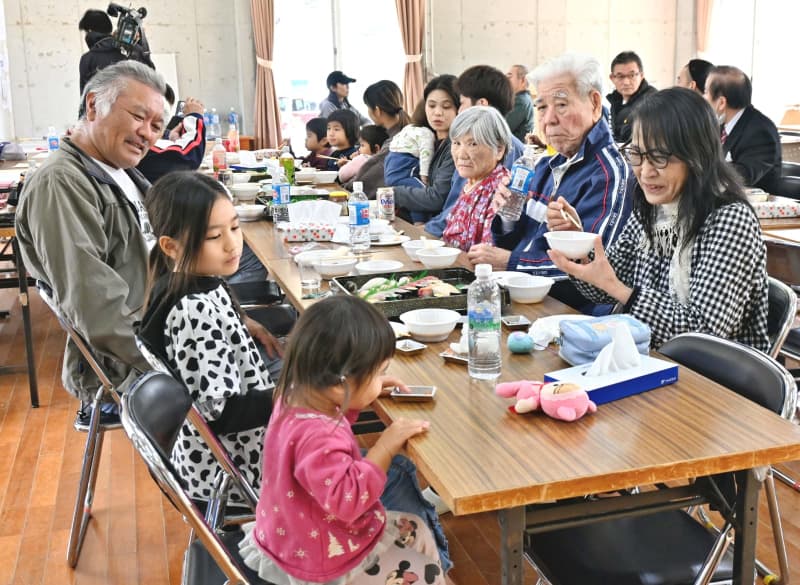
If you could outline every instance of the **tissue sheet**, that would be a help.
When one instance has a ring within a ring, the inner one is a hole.
[[[573,382],[588,392],[590,399],[598,405],[674,383],[678,380],[678,365],[674,363],[648,356],[642,356],[640,365],[636,367],[603,375],[590,377],[586,375],[592,364],[576,366],[548,373],[544,377],[544,382]]]
[[[630,330],[626,324],[623,323],[611,330],[611,341],[603,348],[586,373],[587,377],[603,375],[632,368],[640,365],[641,358]]]

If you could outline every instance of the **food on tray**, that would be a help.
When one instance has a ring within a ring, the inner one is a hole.
[[[424,272],[415,276],[404,276],[400,278],[388,277],[376,277],[369,280],[357,291],[358,296],[370,302],[378,302],[419,297],[446,297],[458,294],[463,294],[466,290],[467,284],[460,287],[444,282],[437,276],[428,275]]]

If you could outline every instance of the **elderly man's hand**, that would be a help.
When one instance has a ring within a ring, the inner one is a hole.
[[[474,265],[484,263],[491,264],[494,270],[506,270],[507,268],[511,253],[510,250],[496,247],[489,244],[476,244],[471,247],[467,254],[469,261]]]
[[[565,231],[569,230],[582,231],[582,226],[578,212],[561,196],[556,200],[550,201],[547,207],[547,213],[546,218],[549,231]]]
[[[588,263],[585,258],[581,261],[574,261],[569,259],[562,253],[553,249],[547,251],[555,266],[569,275],[603,290],[616,300],[623,304],[628,301],[633,291],[618,279],[613,268],[607,259],[601,237],[597,236],[595,241],[594,252],[594,260]]]
[[[183,110],[184,114],[198,114],[202,115],[204,107],[203,103],[199,100],[195,98],[190,97],[185,100],[185,102]]]
[[[502,179],[495,192],[491,204],[492,209],[496,212],[501,208],[506,205],[509,199],[512,195],[511,191],[509,190],[507,186],[511,179],[507,177]]]

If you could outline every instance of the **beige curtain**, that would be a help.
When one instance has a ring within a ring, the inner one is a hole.
[[[696,5],[696,35],[697,53],[707,51],[707,45],[710,27],[712,8],[713,10],[713,0],[697,0]]]
[[[395,0],[399,23],[407,61],[404,73],[403,93],[404,97],[404,109],[410,115],[423,94],[423,82],[421,62],[423,41],[425,29],[425,0]]]
[[[280,113],[274,82],[272,66],[274,39],[274,5],[273,0],[251,0],[251,11],[255,42],[257,66],[255,104],[254,129],[256,148],[276,148],[281,144]]]

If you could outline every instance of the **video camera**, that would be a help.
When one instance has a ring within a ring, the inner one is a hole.
[[[141,21],[147,16],[147,9],[143,7],[137,9],[127,8],[115,3],[109,3],[106,13],[112,17],[119,17],[117,27],[113,35],[113,37],[121,51],[126,57],[130,57],[132,51],[144,36]]]

